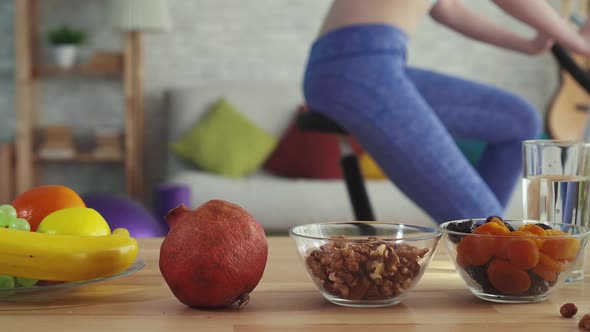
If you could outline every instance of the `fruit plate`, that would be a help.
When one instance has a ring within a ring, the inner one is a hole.
[[[12,289],[0,289],[0,301],[6,301],[21,300],[33,298],[51,297],[66,290],[71,290],[81,286],[92,284],[118,278],[132,274],[142,269],[145,265],[145,261],[140,258],[136,258],[136,259],[129,268],[117,274],[110,276],[96,279],[72,282],[67,282],[55,284],[39,286],[14,288]]]

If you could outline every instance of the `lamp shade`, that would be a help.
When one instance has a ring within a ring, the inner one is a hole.
[[[165,31],[171,29],[171,20],[167,0],[111,0],[110,7],[110,13],[109,17],[110,23],[114,28],[126,31]]]

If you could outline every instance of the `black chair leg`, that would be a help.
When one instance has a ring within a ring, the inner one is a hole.
[[[345,139],[341,139],[341,166],[344,174],[345,182],[356,220],[361,221],[375,221],[376,219],[372,210],[366,188],[364,183],[364,179],[361,173],[357,158]]]

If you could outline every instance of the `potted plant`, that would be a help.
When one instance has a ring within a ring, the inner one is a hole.
[[[85,32],[79,29],[72,28],[66,25],[62,25],[49,31],[48,34],[49,43],[54,47],[57,65],[62,68],[71,68],[74,64],[76,60],[78,51],[78,46],[84,42],[86,38]]]

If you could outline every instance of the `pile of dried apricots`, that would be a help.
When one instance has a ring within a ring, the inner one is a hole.
[[[457,243],[456,248],[457,255],[456,260],[458,265],[488,292],[506,295],[536,295],[546,292],[557,280],[559,273],[563,272],[576,257],[580,248],[580,243],[577,239],[562,231],[553,229],[546,224],[525,224],[514,230],[511,225],[506,223],[500,217],[489,217],[484,224],[479,225],[472,230],[472,235],[450,238],[453,242]],[[492,236],[478,236],[480,235],[494,235]]]

